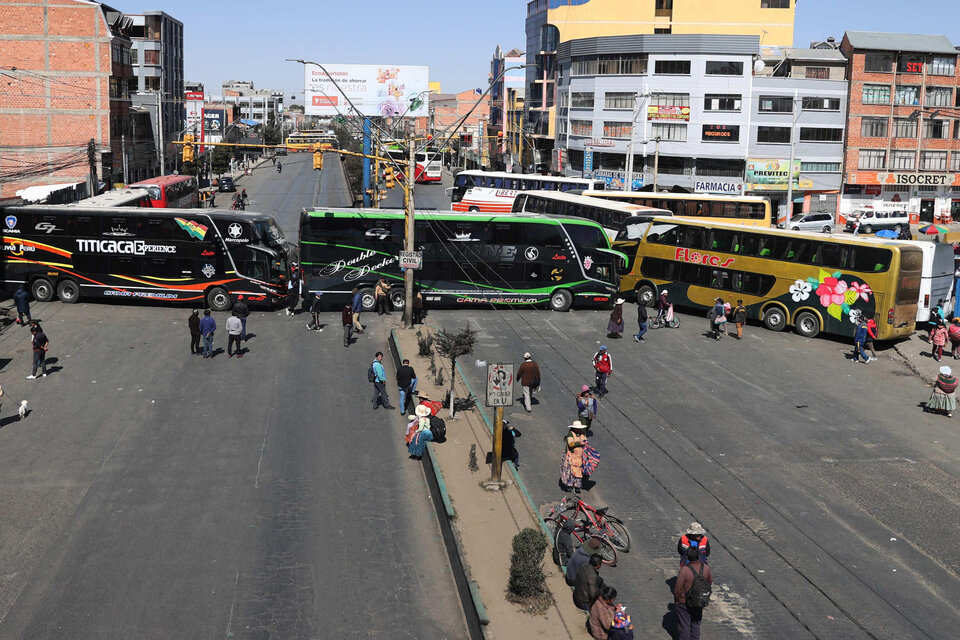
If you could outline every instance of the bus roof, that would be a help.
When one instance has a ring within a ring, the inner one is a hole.
[[[649,192],[637,191],[601,191],[585,190],[581,195],[605,199],[614,199],[638,197],[651,198],[661,198],[671,200],[682,200],[689,199],[711,201],[735,200],[745,202],[766,202],[768,198],[761,196],[745,196],[720,194],[690,193]]]
[[[144,189],[138,188],[134,189],[128,188],[126,189],[114,190],[95,196],[61,206],[67,206],[72,208],[83,207],[121,207],[127,204],[131,204],[143,200],[149,200],[149,195]]]
[[[569,202],[601,208],[632,213],[652,213],[656,215],[672,216],[672,212],[663,209],[636,204],[615,202],[611,200],[564,192],[544,190],[532,190],[530,191],[522,191],[517,195],[530,195],[537,196],[552,200]]]
[[[831,240],[851,244],[861,243],[892,247],[897,246],[901,247],[916,244],[898,240],[837,234],[826,234],[818,232],[804,231],[796,231],[785,229],[758,227],[749,227],[733,223],[725,223],[706,221],[696,217],[672,216],[670,217],[654,217],[650,222],[667,224],[681,222],[705,227],[752,233],[761,233],[769,235],[776,235],[827,241]]]
[[[447,211],[431,211],[416,212],[416,219],[444,220],[483,221],[502,220],[507,221],[511,220],[533,222],[542,222],[547,221],[582,224],[602,228],[598,223],[588,219],[577,217],[544,214],[526,213],[520,215],[509,212],[491,212],[487,213]],[[304,210],[303,215],[310,217],[322,217],[330,214],[347,217],[395,219],[404,218],[406,212],[402,209],[368,209],[346,208],[325,208],[321,209]]]
[[[164,175],[140,181],[127,186],[131,188],[144,187],[160,187],[191,180],[195,180],[194,176],[186,175]]]
[[[480,175],[492,177],[519,179],[533,179],[557,181],[576,183],[591,184],[598,183],[604,181],[598,179],[578,178],[559,176],[551,176],[539,174],[523,174],[478,170],[463,170],[456,175]]]
[[[70,215],[87,213],[91,214],[130,217],[181,217],[185,218],[207,216],[219,220],[245,220],[250,221],[267,220],[273,218],[268,214],[259,212],[191,208],[187,209],[126,206],[110,207],[109,211],[105,211],[103,206],[87,206],[84,200],[70,205],[42,205],[36,204],[7,207],[0,207],[4,210],[21,211],[27,213],[44,214],[57,213],[69,211]]]

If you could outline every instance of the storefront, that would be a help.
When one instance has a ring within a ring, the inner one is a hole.
[[[906,211],[914,221],[922,223],[948,223],[960,218],[960,174],[944,173],[908,173],[857,172],[848,174],[840,205],[841,222],[845,222],[846,216],[855,211],[869,209],[895,211]]]

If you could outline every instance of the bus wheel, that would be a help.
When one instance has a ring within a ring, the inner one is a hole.
[[[550,308],[555,311],[564,312],[569,310],[573,301],[573,297],[568,290],[557,290],[550,296]]]
[[[405,300],[405,292],[403,289],[393,288],[388,296],[393,309],[397,310],[401,310],[404,308]]]
[[[652,307],[656,298],[656,293],[653,287],[649,285],[639,285],[636,289],[636,295],[638,303],[642,301],[643,305],[647,307]]]
[[[470,212],[479,212],[479,208],[475,206],[471,206],[468,210]]]
[[[73,280],[65,279],[60,282],[57,287],[57,297],[61,302],[70,304],[78,301],[80,293],[79,286]]]
[[[373,312],[376,306],[376,300],[373,288],[364,288],[360,290],[361,298],[361,308],[362,312]]]
[[[763,319],[764,324],[769,330],[776,331],[782,331],[786,325],[786,315],[782,308],[775,306],[771,306],[764,312]]]
[[[820,331],[820,322],[816,315],[808,311],[803,311],[796,316],[794,324],[797,331],[802,337],[812,338],[816,337]]]
[[[210,309],[214,311],[226,311],[230,309],[232,305],[232,302],[229,293],[224,289],[220,287],[215,287],[207,293],[207,304]]]
[[[54,296],[54,287],[48,279],[44,278],[38,278],[31,284],[31,294],[34,299],[39,302],[48,302],[52,300]]]

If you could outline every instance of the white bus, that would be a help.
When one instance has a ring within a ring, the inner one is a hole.
[[[423,183],[440,182],[442,178],[442,170],[443,166],[441,153],[434,151],[422,151],[415,154],[416,168],[414,175],[416,183]]]
[[[601,180],[547,176],[536,174],[518,174],[502,172],[491,172],[475,170],[465,170],[455,176],[454,187],[449,189],[453,211],[493,212],[511,212],[514,199],[520,191],[548,191],[561,192],[605,189],[605,182]]]
[[[649,219],[655,216],[673,216],[672,212],[668,210],[555,191],[525,191],[519,193],[515,198],[512,209],[513,213],[560,215],[590,219],[600,224],[612,242],[615,239],[625,221],[633,218]]]
[[[101,194],[72,203],[65,206],[72,207],[151,207],[151,198],[149,192],[143,188],[126,188],[108,191]]]
[[[953,245],[936,243],[924,241],[902,241],[903,243],[919,247],[923,255],[922,274],[921,279],[917,318],[917,323],[924,323],[930,321],[931,309],[941,301],[945,313],[949,314],[953,312],[955,306],[954,293],[954,280],[955,270]]]

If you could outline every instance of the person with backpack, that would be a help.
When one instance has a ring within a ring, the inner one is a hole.
[[[606,382],[609,376],[612,372],[612,357],[608,354],[606,345],[601,345],[598,352],[593,356],[593,365],[596,372],[595,382],[597,391],[601,398],[609,392],[606,386]]]
[[[434,436],[431,426],[431,418],[429,408],[423,405],[418,405],[415,410],[416,415],[411,417],[417,422],[412,423],[410,427],[413,433],[409,433],[408,450],[411,459],[420,460],[425,452],[427,443],[434,440]]]
[[[710,323],[710,331],[716,340],[720,339],[722,335],[726,335],[725,325],[727,320],[724,301],[719,297],[715,299],[715,304],[709,312],[707,316]]]
[[[709,603],[712,590],[713,579],[710,567],[700,560],[699,550],[695,547],[691,547],[686,550],[686,557],[688,564],[680,567],[676,580],[674,590],[674,598],[676,607],[678,640],[699,640],[703,610]]]
[[[874,360],[878,359],[874,346],[874,340],[876,340],[878,335],[878,327],[873,317],[869,317],[866,323],[867,331],[867,336],[864,343],[864,353],[869,350],[871,359]]]
[[[956,317],[952,319],[952,320],[948,328],[948,338],[950,341],[952,350],[951,354],[954,359],[960,359],[960,339],[960,318]]]
[[[385,370],[382,363],[383,357],[383,353],[378,351],[375,355],[375,359],[371,364],[368,370],[368,381],[372,383],[374,387],[374,393],[372,402],[374,411],[382,404],[385,409],[392,410],[396,408],[390,405],[386,387],[386,377]]]
[[[743,328],[747,319],[747,311],[742,300],[737,300],[737,306],[733,311],[733,317],[737,332],[737,339],[741,341],[743,333]]]
[[[642,298],[638,297],[638,333],[634,335],[634,339],[637,343],[644,341],[643,335],[649,330],[647,326],[648,316],[647,308]]]
[[[687,563],[686,550],[692,547],[698,549],[700,558],[705,564],[710,553],[709,540],[702,525],[697,522],[693,522],[679,539],[677,545],[677,551],[681,559],[681,566]]]
[[[862,357],[865,364],[870,362],[870,358],[864,353],[864,346],[867,336],[867,329],[866,322],[861,318],[859,319],[855,332],[854,341],[854,355],[853,360],[855,363],[859,362],[861,357]]]
[[[948,331],[944,322],[941,320],[931,332],[930,337],[930,342],[932,346],[932,357],[938,362],[940,362],[943,354],[944,347],[948,338]]]
[[[580,394],[576,395],[578,414],[580,421],[589,428],[596,417],[598,412],[599,404],[588,385],[582,385]]]
[[[581,492],[583,481],[585,460],[584,449],[587,445],[586,426],[578,420],[569,426],[565,441],[565,446],[560,468],[560,486],[566,492],[573,490],[578,496]]]

